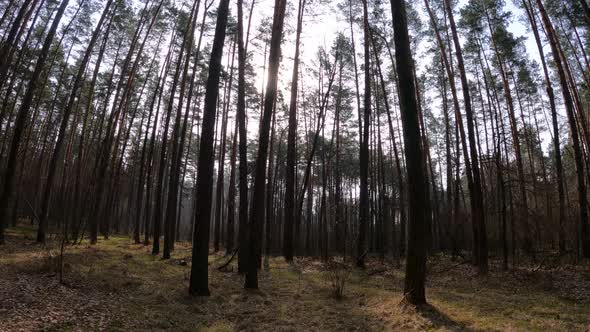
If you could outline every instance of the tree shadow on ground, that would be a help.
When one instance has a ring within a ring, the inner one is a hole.
[[[444,328],[453,331],[475,331],[469,328],[464,324],[456,321],[440,310],[436,307],[430,304],[425,305],[417,306],[416,309],[416,314],[428,321],[432,324],[432,328],[436,329],[440,329]]]
[[[151,254],[151,246],[135,245],[127,237],[112,237],[109,241],[100,239],[95,247],[84,244],[67,248],[64,262],[71,266],[65,275],[68,287],[59,284],[47,271],[49,254],[44,247],[34,244],[33,229],[27,232],[10,229],[8,246],[0,249],[0,298],[8,299],[7,315],[0,315],[0,329],[17,330],[50,329],[58,326],[46,320],[54,311],[67,318],[74,330],[99,321],[106,330],[219,330],[368,331],[377,330],[410,331],[439,330],[452,331],[491,330],[581,330],[590,323],[588,301],[566,301],[556,297],[571,278],[574,289],[568,293],[582,293],[580,285],[587,281],[588,276],[579,269],[560,275],[552,273],[552,288],[544,287],[546,276],[538,273],[532,276],[491,271],[487,277],[475,277],[472,267],[463,265],[442,274],[433,274],[428,277],[427,294],[430,306],[403,309],[400,305],[403,294],[403,269],[371,260],[365,270],[351,268],[342,300],[335,299],[330,283],[330,270],[317,259],[297,259],[291,266],[280,257],[270,258],[270,269],[259,273],[260,292],[243,290],[243,276],[237,274],[235,260],[226,273],[216,269],[228,259],[219,253],[209,256],[210,287],[211,297],[197,298],[188,295],[187,289],[190,272],[190,245],[183,243],[177,244],[173,260],[163,260]],[[23,295],[34,294],[25,298],[28,310],[33,302],[37,303],[34,314],[42,319],[29,326],[21,311],[13,309],[22,302]],[[440,263],[452,264],[439,258]],[[80,302],[90,302],[90,307]]]

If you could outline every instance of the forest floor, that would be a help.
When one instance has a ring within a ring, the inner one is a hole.
[[[210,298],[192,298],[187,293],[190,264],[190,246],[178,243],[172,259],[163,260],[150,254],[150,248],[133,244],[127,237],[112,237],[93,246],[86,244],[65,247],[63,283],[59,283],[59,273],[55,270],[59,259],[59,242],[43,246],[36,244],[33,229],[25,226],[7,229],[6,245],[0,248],[0,331],[81,331],[96,330],[119,331],[162,330],[185,331],[194,330],[215,331],[254,330],[277,331],[406,330],[477,331],[590,331],[590,265],[564,266],[550,270],[529,268],[504,273],[494,264],[488,276],[480,277],[471,266],[441,256],[430,259],[427,293],[430,306],[416,309],[400,306],[403,286],[403,269],[381,264],[377,258],[370,259],[365,270],[351,269],[347,272],[335,272],[316,260],[300,259],[288,266],[281,257],[270,258],[270,266],[259,274],[260,291],[247,291],[242,288],[244,278],[236,273],[235,260],[224,273],[216,269],[229,259],[221,254],[210,256]],[[336,274],[347,277],[342,300],[334,298],[331,281]]]

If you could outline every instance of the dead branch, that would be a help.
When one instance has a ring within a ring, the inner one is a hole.
[[[233,253],[229,260],[225,263],[217,268],[217,270],[222,271],[224,269],[232,262],[239,250],[239,248],[236,248]]]

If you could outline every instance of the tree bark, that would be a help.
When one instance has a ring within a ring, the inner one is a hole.
[[[426,197],[424,166],[423,154],[421,150],[417,100],[412,71],[413,63],[410,47],[410,41],[408,32],[405,5],[405,0],[391,0],[396,56],[396,66],[398,77],[399,97],[404,133],[404,142],[408,176],[410,219],[408,230],[408,254],[405,273],[404,298],[408,303],[415,305],[426,304],[425,294],[426,260],[428,243],[425,241],[427,229],[427,218],[422,207],[425,203]]]
[[[211,206],[212,200],[211,196],[213,171],[213,147],[216,105],[219,93],[219,84],[221,69],[221,63],[225,39],[227,22],[229,14],[229,0],[221,0],[217,12],[217,19],[209,66],[209,72],[207,80],[201,134],[200,150],[197,169],[197,175],[195,219],[195,224],[193,238],[192,261],[189,291],[190,295],[209,296],[208,279],[208,263],[209,235],[211,216]]]

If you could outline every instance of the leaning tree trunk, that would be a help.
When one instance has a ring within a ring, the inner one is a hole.
[[[563,59],[559,56],[558,41],[555,31],[542,3],[541,0],[536,0],[545,29],[548,37],[561,86],[566,110],[570,126],[571,135],[574,151],[574,156],[578,185],[578,193],[580,221],[580,227],[582,247],[582,253],[584,257],[590,258],[590,231],[588,223],[588,213],[587,192],[585,180],[582,151],[578,129],[574,112],[574,105],[571,93],[567,83],[564,67]]]
[[[397,250],[393,246],[395,242],[395,223],[393,224],[392,229],[393,236],[392,250],[396,259],[405,252],[405,223],[406,221],[405,210],[403,206],[404,198],[404,191],[403,174],[395,135],[388,96],[385,82],[381,66],[381,60],[379,54],[376,50],[375,40],[372,35],[373,48],[375,51],[375,56],[377,71],[379,78],[380,85],[387,117],[389,133],[392,145],[396,171],[399,183],[398,188],[400,195],[400,222],[401,234],[399,246]]]
[[[188,120],[188,113],[189,109],[186,109],[183,117],[182,110],[191,55],[193,43],[193,38],[200,1],[196,1],[190,15],[188,31],[186,33],[183,42],[182,49],[178,58],[178,63],[179,67],[184,57],[184,64],[182,70],[178,104],[176,108],[175,124],[174,124],[171,150],[172,150],[168,191],[167,206],[166,210],[163,258],[166,259],[170,258],[170,252],[174,249],[175,233],[175,225],[177,213],[181,213],[177,209],[177,205],[179,193],[178,191],[180,179],[180,170],[183,148],[181,141],[184,134],[181,130],[181,121],[185,124]],[[172,88],[168,107],[172,110],[176,83],[176,78]]]
[[[68,4],[69,0],[63,0],[58,10],[46,37],[28,87],[20,107],[14,127],[14,132],[5,170],[5,176],[4,181],[0,195],[0,244],[4,244],[4,228],[8,218],[10,206],[9,207],[10,198],[13,188],[17,162],[17,155],[24,128],[33,100],[34,96],[39,85],[41,75],[54,37],[62,17]],[[38,241],[45,242],[45,232],[41,230],[42,226],[40,223]]]
[[[544,75],[546,86],[546,90],[550,105],[553,131],[553,145],[555,157],[556,175],[559,205],[559,228],[558,235],[560,252],[565,251],[565,235],[564,231],[565,211],[565,200],[564,185],[563,181],[564,177],[564,173],[561,154],[559,128],[557,117],[557,112],[554,92],[546,61],[542,42],[540,38],[535,14],[532,9],[532,3],[528,0],[523,0],[523,6],[525,7],[539,53]],[[581,0],[584,4],[587,0]]]
[[[158,255],[160,248],[160,239],[164,205],[163,204],[165,172],[167,167],[167,154],[168,138],[168,134],[173,106],[174,92],[176,91],[181,71],[181,65],[186,43],[183,41],[177,61],[171,89],[171,94],[164,121],[164,126],[162,130],[161,144],[159,160],[158,172],[156,180],[156,185],[154,217],[154,235],[152,251],[152,255]],[[170,252],[170,243],[165,241],[165,249],[164,258],[169,258]],[[166,219],[164,232],[168,235],[168,217]],[[174,133],[177,133],[177,128],[175,124]],[[173,160],[174,156],[170,156],[168,159]],[[176,190],[176,188],[169,188],[169,190]],[[171,44],[174,39],[174,32]],[[173,174],[168,175],[172,178]],[[167,240],[170,238],[165,235]],[[177,146],[172,146],[173,149]],[[175,208],[175,204],[172,206]]]
[[[154,155],[156,139],[156,135],[158,128],[158,121],[160,112],[160,104],[168,71],[173,48],[173,43],[171,43],[165,60],[160,73],[154,93],[150,102],[150,113],[155,107],[156,112],[148,149],[146,161],[147,172],[145,177],[146,181],[146,203],[144,221],[144,240],[143,244],[147,246],[149,243],[149,229],[151,218],[151,206],[152,200],[151,196],[153,183],[152,174],[156,165],[154,159]],[[146,140],[144,144],[148,144]]]
[[[421,150],[420,126],[418,116],[418,108],[414,83],[412,72],[413,62],[411,53],[404,0],[391,0],[396,56],[396,66],[398,77],[400,106],[404,133],[404,142],[408,176],[410,219],[408,230],[408,253],[405,274],[404,297],[406,301],[414,305],[426,304],[425,289],[426,260],[428,243],[426,243],[427,217],[423,208],[426,198],[426,190],[423,154]]]
[[[63,112],[58,135],[48,168],[46,183],[42,198],[39,225],[45,225],[48,217],[49,204],[51,195],[52,188],[58,161],[63,145],[65,138],[70,115],[77,97],[78,91],[82,85],[85,71],[94,47],[99,36],[102,31],[102,26],[109,13],[113,0],[109,0],[106,4],[102,14],[93,33],[80,64],[70,92],[66,106]],[[44,241],[45,234],[38,233],[38,241]]]
[[[7,79],[8,71],[17,46],[19,32],[27,23],[29,17],[39,1],[40,0],[24,0],[14,20],[6,38],[2,41],[3,45],[0,49],[0,91],[2,91]],[[0,115],[0,127],[3,121],[3,117]]]

